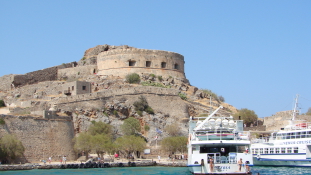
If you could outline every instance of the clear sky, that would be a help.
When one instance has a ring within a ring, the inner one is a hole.
[[[295,95],[300,94],[299,104],[301,108],[301,113],[305,113],[311,105],[311,1],[307,0],[290,1],[284,0],[263,0],[259,1],[245,0],[233,1],[225,0],[221,1],[199,0],[195,1],[159,0],[52,0],[0,0],[0,45],[1,57],[0,76],[8,74],[21,74],[79,60],[83,57],[84,51],[97,45],[127,45],[139,48],[172,51],[184,55],[186,76],[192,85],[202,89],[208,89],[224,97],[226,102],[239,109],[246,108],[254,111],[260,117],[266,117],[281,111],[292,109]]]

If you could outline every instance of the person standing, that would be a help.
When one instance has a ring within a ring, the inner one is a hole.
[[[158,157],[159,163],[161,158],[159,154]]]
[[[63,159],[63,163],[66,164],[66,156],[64,154]]]
[[[241,157],[240,160],[236,163],[238,163],[238,168],[240,172],[242,167],[243,162]]]
[[[210,157],[209,162],[210,168],[210,172],[213,172],[214,170],[214,161],[212,157]]]

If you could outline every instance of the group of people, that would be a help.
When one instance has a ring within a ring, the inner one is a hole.
[[[209,158],[210,172],[214,172],[214,161],[212,157]],[[243,161],[241,157],[240,160],[237,162],[239,171],[241,171],[243,165]],[[245,168],[247,172],[250,172],[250,168],[248,164],[249,164],[249,161],[246,161],[245,164]]]

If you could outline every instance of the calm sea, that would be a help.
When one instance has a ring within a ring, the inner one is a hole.
[[[69,175],[73,174],[78,175],[100,175],[104,174],[113,175],[148,175],[191,175],[187,167],[161,167],[158,166],[154,167],[136,167],[118,168],[84,169],[62,169],[40,170],[35,170],[13,171],[0,171],[0,175]],[[284,167],[252,167],[252,171],[253,175],[260,173],[260,175],[297,175],[295,174],[311,175],[311,168],[300,168],[294,167],[296,168]]]

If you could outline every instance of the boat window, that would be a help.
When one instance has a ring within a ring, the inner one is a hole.
[[[306,138],[306,132],[304,131],[305,132],[301,132],[301,136],[299,137],[303,138]]]
[[[280,153],[280,148],[275,148],[275,153],[278,153],[276,154]]]
[[[296,139],[299,139],[301,137],[301,133],[299,132],[297,132],[296,135]]]
[[[200,153],[215,153],[220,152],[219,149],[219,148],[204,147],[200,147]]]
[[[287,153],[292,153],[292,148],[290,147],[287,148]]]
[[[253,147],[252,151],[255,155],[256,154],[258,153],[258,149],[254,149]]]
[[[263,148],[260,148],[260,154],[263,154]]]
[[[283,139],[290,139],[291,137],[291,133],[286,133],[286,138]]]
[[[286,148],[281,148],[281,153],[286,153]]]
[[[269,148],[265,148],[264,151],[265,154],[269,154]]]
[[[274,152],[274,148],[270,148],[270,154],[273,154]]]
[[[298,147],[294,147],[294,153],[298,153]]]

